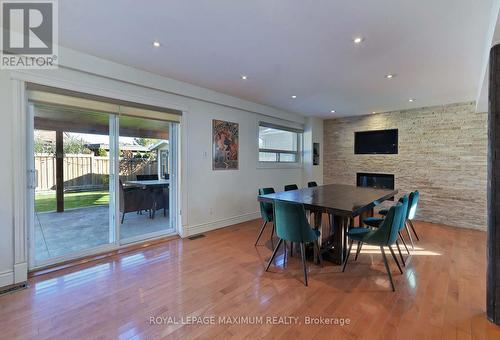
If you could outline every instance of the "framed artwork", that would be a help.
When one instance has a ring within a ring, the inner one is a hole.
[[[212,122],[212,158],[213,170],[237,170],[239,165],[238,161],[239,159],[239,124],[214,119]]]
[[[320,144],[318,143],[313,143],[313,165],[319,165],[320,163]]]

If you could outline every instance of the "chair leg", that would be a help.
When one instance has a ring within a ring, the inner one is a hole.
[[[362,242],[360,241],[358,241],[357,246],[357,248],[355,258],[354,260],[357,261],[357,259],[361,250],[362,246]]]
[[[404,239],[401,233],[402,232],[398,232],[400,238],[408,254],[410,254],[410,252]]]
[[[403,273],[403,271],[392,248],[392,246],[388,246],[389,249],[393,258],[396,263],[399,270],[402,275]]]
[[[413,239],[409,230],[409,225],[407,221],[405,224],[405,229],[410,240],[411,246],[412,244],[412,249],[414,249],[414,244]]]
[[[290,257],[294,257],[293,256],[294,243],[292,242],[290,242]]]
[[[271,257],[266,267],[265,271],[269,271],[268,270],[280,246],[282,241],[284,240],[280,239],[279,240],[277,246],[275,247]]]
[[[346,258],[344,262],[343,269],[342,267],[342,272],[344,272],[348,261],[348,259],[350,255],[353,243],[353,241],[352,239],[349,243],[349,247],[347,253]]]
[[[417,239],[417,241],[419,241],[419,237],[415,229],[411,220],[408,220],[409,223],[411,228]]]
[[[287,251],[287,242],[285,241],[283,241],[283,250],[284,254],[283,261],[283,267],[287,266],[286,265]]]
[[[316,250],[318,260],[320,265],[323,266],[323,261],[320,248],[317,240],[314,241],[314,246]]]
[[[273,226],[271,234],[271,244],[273,248],[274,246],[274,240],[275,226],[273,222]]]
[[[259,232],[257,239],[255,243],[255,245],[256,247],[261,236],[262,235],[265,228],[267,224],[267,221],[265,221],[262,226]]]
[[[121,224],[125,223],[124,222],[125,212],[122,213]]]
[[[304,242],[301,242],[300,246],[301,250],[302,261],[304,274],[305,284],[305,286],[308,286],[307,274],[307,270],[305,258],[305,247]]]
[[[406,265],[404,258],[402,254],[401,249],[399,245],[399,243],[396,239],[396,245],[401,259],[403,266],[407,266]]]
[[[380,246],[380,249],[382,253],[385,266],[386,270],[388,274],[392,289],[392,291],[395,291],[395,289],[392,277],[388,263],[385,252],[383,246]]]

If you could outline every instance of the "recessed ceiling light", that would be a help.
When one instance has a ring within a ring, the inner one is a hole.
[[[416,99],[411,98],[407,101],[412,102],[416,101],[414,100]]]
[[[160,45],[161,45],[159,41],[154,41],[153,44],[154,47],[160,47]]]
[[[388,74],[384,76],[386,77],[384,78],[391,79],[395,77],[395,74]]]
[[[296,99],[298,97],[296,95],[292,95],[291,97],[292,99]]]
[[[247,80],[247,76],[245,75],[241,75],[241,79],[243,80]]]
[[[329,111],[332,113],[333,113],[337,112],[334,110]]]
[[[353,42],[356,44],[360,44],[364,39],[361,37],[357,37],[353,39]]]

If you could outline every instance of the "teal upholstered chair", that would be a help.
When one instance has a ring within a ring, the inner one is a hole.
[[[401,233],[403,228],[405,228],[413,248],[414,248],[413,241],[410,233],[408,228],[407,221],[409,214],[409,199],[407,195],[405,195],[398,200],[398,202],[403,204],[405,208],[404,208],[406,219],[401,227],[399,235],[401,240],[409,254],[409,251],[405,241]],[[384,219],[385,218],[373,217],[367,217],[362,222],[370,227],[378,228]],[[384,215],[386,215],[388,210],[384,209]]]
[[[415,191],[410,193],[409,198],[409,208],[407,212],[407,220],[406,218],[407,227],[406,231],[411,243],[414,249],[414,243],[409,229],[411,229],[418,241],[419,237],[412,222],[415,217],[419,199],[419,194],[418,190]],[[381,223],[378,221],[377,223],[377,218],[374,217],[363,220],[368,225],[373,226],[373,224]],[[388,211],[387,209],[381,209],[378,213],[381,215],[386,215]]]
[[[273,222],[273,205],[272,203],[264,202],[259,202],[260,204],[260,208],[261,216],[264,222],[261,228],[254,246],[257,246],[259,240],[268,222]],[[275,190],[272,188],[262,188],[258,190],[258,195],[263,195],[275,193]],[[271,235],[271,241],[273,238],[274,234],[274,230],[275,228],[273,223],[273,227]]]
[[[316,182],[314,181],[310,181],[309,183],[308,181],[308,186],[309,188],[313,187],[317,187],[318,186]]]
[[[298,186],[295,184],[288,184],[290,185],[285,185],[284,187],[284,191],[298,190]]]
[[[348,231],[347,235],[349,239],[349,247],[342,271],[345,271],[354,241],[360,242],[366,244],[379,246],[384,260],[384,262],[391,285],[393,291],[395,291],[394,284],[385,252],[384,247],[388,247],[394,260],[399,268],[400,273],[402,273],[401,267],[391,246],[396,243],[400,226],[403,222],[405,217],[402,204],[399,203],[389,209],[386,217],[378,229],[366,231],[365,228],[353,228]]]
[[[276,233],[279,238],[279,241],[275,248],[271,257],[266,267],[267,272],[282,242],[286,241],[299,243],[300,245],[305,283],[306,287],[308,285],[307,276],[307,271],[305,259],[305,244],[310,242],[314,244],[315,255],[318,257],[320,264],[322,261],[318,243],[319,231],[312,229],[307,220],[305,212],[304,205],[298,203],[275,200],[274,203],[274,221],[276,228]],[[286,249],[286,244],[284,248]]]
[[[411,219],[413,219],[415,217],[417,205],[418,205],[419,198],[419,194],[418,190],[415,191],[410,193],[410,198],[409,196],[410,203],[410,207],[413,203],[415,206],[411,215],[412,215]],[[379,210],[378,214],[386,216],[385,215],[387,214],[388,210],[389,209],[383,209]],[[409,214],[411,213],[409,212],[408,212]],[[414,203],[412,202],[415,201]],[[415,196],[415,200],[414,198]]]
[[[398,201],[403,207],[403,218],[400,224],[399,230],[398,231],[398,235],[407,251],[409,255],[410,253],[404,239],[402,235],[402,230],[406,228],[407,233],[409,233],[406,221],[408,215],[409,209],[409,199],[407,195],[403,195],[405,196],[400,197]],[[384,220],[383,218],[378,218],[370,217],[362,221],[371,227],[378,228]],[[404,258],[403,256],[398,242],[396,239],[396,244],[399,254],[404,266],[405,264]],[[357,248],[355,260],[357,260],[360,251],[362,246],[360,241]]]
[[[410,201],[409,205],[409,209],[407,221],[409,224],[411,228],[417,239],[419,241],[419,237],[416,231],[412,222],[413,219],[415,218],[419,200],[419,192],[418,190],[411,193],[410,194],[409,201]]]
[[[406,214],[406,218],[404,227],[413,249],[414,245],[413,239],[411,235],[410,228],[412,229],[418,241],[418,236],[413,226],[410,221],[414,218],[416,209],[416,205],[418,202],[418,191],[410,193],[409,198],[408,208]],[[370,217],[363,220],[366,225],[373,227],[377,227],[383,220],[383,218],[374,217]],[[378,212],[382,215],[386,215],[388,211],[387,209],[383,209]],[[405,240],[401,235],[401,239],[404,245],[409,253]],[[412,201],[416,201],[413,211],[411,207],[412,205]],[[416,196],[416,200],[412,198]]]

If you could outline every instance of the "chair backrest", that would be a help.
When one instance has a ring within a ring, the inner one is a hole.
[[[276,200],[274,202],[274,222],[276,229],[276,233],[281,239],[293,242],[313,242],[317,237],[315,233],[310,226],[306,217],[304,205],[299,203]]]
[[[396,242],[401,222],[404,217],[403,212],[403,205],[399,203],[391,207],[381,225],[374,233],[370,235],[366,242],[369,243],[385,246],[394,244]]]
[[[409,198],[407,195],[403,195],[405,196],[400,197],[398,201],[400,203],[401,203],[403,207],[401,219],[399,230],[400,230],[404,229],[406,221],[408,215],[409,207]]]
[[[156,174],[149,174],[145,175],[136,175],[136,180],[140,181],[145,180],[158,180],[158,175]]]
[[[417,191],[411,192],[409,196],[409,206],[408,215],[407,219],[412,220],[414,219],[416,214],[419,198],[419,194],[418,189]]]
[[[298,186],[295,184],[288,184],[290,185],[285,185],[284,187],[284,191],[298,190]]]
[[[119,203],[120,211],[123,211],[124,207],[124,190],[123,183],[121,179],[119,179]]]
[[[262,219],[268,222],[272,222],[273,220],[273,205],[272,203],[264,202],[259,202],[260,204],[260,210]],[[258,195],[263,195],[275,193],[275,192],[274,188],[262,188],[258,190]]]
[[[314,181],[310,181],[312,182],[308,182],[308,186],[309,188],[312,187],[317,187],[317,183]]]

